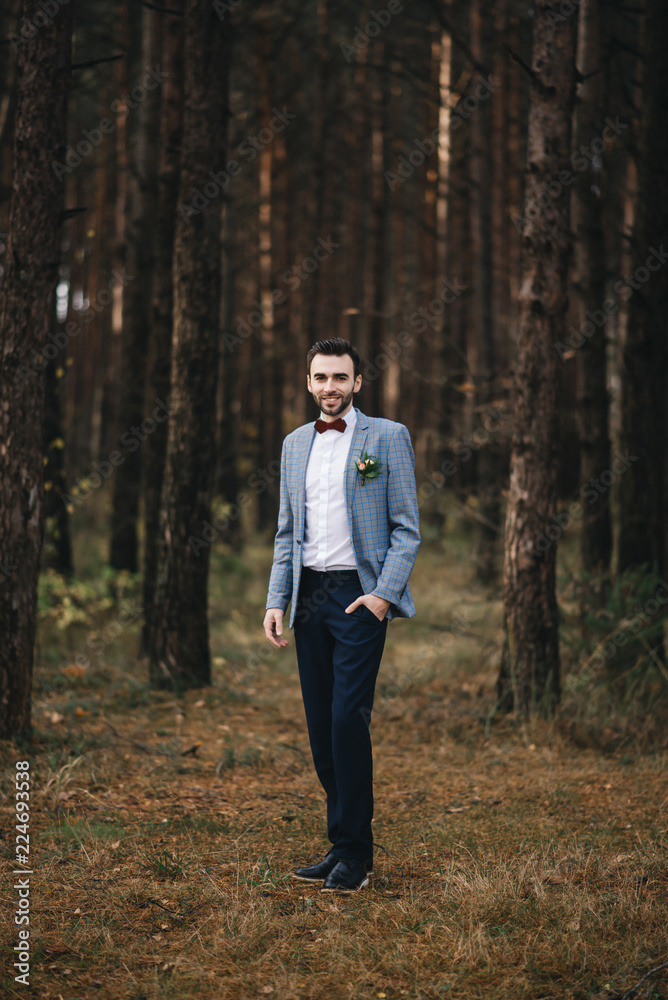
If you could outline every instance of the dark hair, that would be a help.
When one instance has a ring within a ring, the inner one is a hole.
[[[316,354],[321,354],[331,356],[338,356],[349,355],[353,362],[355,380],[360,373],[361,367],[360,357],[356,348],[347,341],[341,338],[331,338],[318,341],[312,345],[307,355],[307,373],[310,375],[311,362]]]

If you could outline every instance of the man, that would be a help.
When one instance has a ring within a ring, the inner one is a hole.
[[[278,649],[288,645],[283,635],[283,615],[292,602],[289,626],[293,626],[303,699],[314,765],[327,797],[327,828],[332,848],[321,863],[298,869],[293,875],[307,881],[324,882],[322,890],[350,892],[368,886],[373,856],[371,823],[373,812],[372,755],[369,725],[375,686],[389,619],[416,614],[408,583],[420,542],[413,450],[407,428],[398,422],[364,416],[352,403],[362,384],[358,351],[344,339],[318,340],[307,355],[307,386],[320,410],[320,418],[295,430],[284,441],[281,463],[280,508],[264,622],[265,635]]]

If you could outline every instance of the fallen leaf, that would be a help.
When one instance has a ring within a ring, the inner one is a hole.
[[[86,667],[79,664],[72,663],[62,669],[61,673],[69,677],[76,678],[83,678],[86,674]]]

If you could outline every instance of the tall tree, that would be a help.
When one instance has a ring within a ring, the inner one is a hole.
[[[220,254],[221,204],[212,176],[225,164],[230,29],[228,17],[221,21],[209,0],[187,0],[184,22],[184,70],[185,76],[181,165],[174,256],[174,302],[169,431],[162,505],[158,573],[153,618],[155,633],[150,639],[149,655],[151,684],[176,689],[210,684],[210,660],[207,599],[211,532],[205,529],[210,517],[215,464],[216,427],[215,422],[220,322],[221,258]],[[212,204],[204,204],[197,194],[211,192]]]
[[[126,22],[129,75],[126,114],[121,124],[125,132],[128,171],[125,190],[125,209],[124,260],[130,280],[123,293],[122,351],[118,421],[118,436],[134,427],[140,427],[156,405],[155,400],[148,400],[149,409],[146,413],[144,399],[147,349],[151,319],[151,290],[154,256],[154,231],[157,203],[157,153],[160,122],[160,82],[142,71],[142,67],[152,68],[159,65],[161,12],[136,4],[135,0],[128,0]],[[111,528],[110,563],[112,567],[136,572],[138,568],[138,541],[137,528],[144,449],[126,451],[124,462],[116,468],[113,483],[113,506]],[[148,87],[140,81],[148,79]]]
[[[46,383],[42,373],[29,379],[18,376],[19,366],[35,352],[48,358],[54,346],[48,337],[53,315],[60,251],[59,240],[64,208],[63,184],[53,168],[53,162],[62,159],[66,144],[66,107],[71,68],[72,6],[62,6],[47,24],[43,24],[18,48],[19,69],[13,155],[14,168],[5,273],[0,288],[0,559],[1,566],[0,607],[0,739],[23,737],[31,733],[30,698],[34,651],[38,574],[44,527],[44,430]],[[23,21],[36,25],[44,16],[38,0],[23,0],[21,11]]]
[[[662,81],[665,47],[668,42],[668,8],[662,0],[647,0],[645,23],[645,58],[637,172],[637,183],[632,257],[631,296],[629,300],[626,336],[623,348],[621,450],[632,464],[620,479],[620,524],[617,560],[619,570],[645,565],[656,566],[660,576],[666,565],[666,440],[668,405],[667,386],[666,310],[668,306],[668,270],[665,259],[665,242],[668,229],[668,95]]]
[[[183,103],[183,26],[184,0],[172,0],[169,13],[164,13],[161,66],[163,74],[160,129],[155,254],[153,279],[152,318],[149,346],[146,399],[167,401],[170,388],[171,348],[173,320],[173,291],[172,268],[178,197]],[[142,646],[144,652],[150,648],[153,629],[153,613],[158,559],[160,508],[167,449],[168,423],[163,421],[146,441],[143,468],[144,523],[144,568],[143,585],[144,619]]]
[[[498,685],[499,700],[524,714],[552,711],[560,695],[560,669],[558,635],[558,610],[555,589],[556,540],[561,532],[553,518],[556,513],[558,460],[558,359],[555,346],[565,333],[570,236],[569,197],[543,196],[548,184],[568,165],[571,143],[571,121],[574,98],[576,18],[555,14],[550,0],[539,0],[535,3],[526,172],[520,314],[514,384],[514,410],[510,481],[505,533],[504,614],[507,639]]]
[[[493,398],[493,381],[495,373],[493,236],[492,219],[494,184],[499,178],[499,171],[495,169],[493,146],[494,102],[487,98],[471,116],[471,152],[470,161],[472,180],[470,199],[473,271],[475,294],[471,297],[472,328],[469,340],[469,368],[475,384],[476,414],[483,415],[489,407]],[[477,454],[476,473],[480,518],[478,529],[476,572],[480,582],[491,582],[496,576],[496,553],[499,533],[500,491],[497,447],[488,441]],[[491,65],[494,10],[485,0],[471,0],[471,48],[478,63]]]
[[[603,205],[604,187],[602,158],[591,157],[586,169],[578,173],[573,188],[573,230],[575,237],[575,287],[577,292],[580,341],[577,350],[578,405],[577,410],[580,451],[580,482],[585,483],[597,478],[610,467],[610,442],[608,428],[608,397],[606,379],[606,323],[598,324],[592,335],[587,326],[592,324],[591,316],[605,315],[603,305],[606,295],[607,265],[603,223]],[[604,126],[605,76],[602,70],[602,13],[600,0],[582,0],[579,11],[578,49],[577,66],[580,79],[574,126],[574,148],[588,147]],[[580,539],[583,568],[589,571],[609,569],[612,544],[609,492],[605,492],[586,512]]]

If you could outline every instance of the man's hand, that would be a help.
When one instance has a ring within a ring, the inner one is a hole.
[[[279,608],[270,608],[267,609],[263,624],[266,637],[276,648],[282,648],[288,646],[288,641],[282,637],[283,625],[283,610]]]
[[[346,613],[352,613],[358,606],[362,604],[366,605],[379,620],[383,620],[390,606],[390,602],[384,599],[378,597],[372,594],[365,594],[356,600],[345,609]]]

